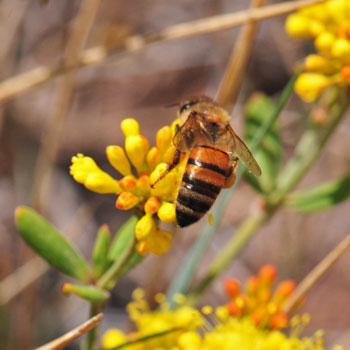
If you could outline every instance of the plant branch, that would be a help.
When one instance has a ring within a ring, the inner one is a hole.
[[[61,80],[58,85],[56,102],[53,107],[51,116],[42,135],[41,145],[35,170],[32,199],[34,206],[41,212],[47,200],[52,180],[53,167],[56,160],[65,123],[68,117],[72,93],[74,88],[75,74],[71,71],[66,74]],[[101,0],[84,0],[81,4],[79,11],[73,25],[72,31],[67,43],[63,66],[70,66],[76,64],[79,60],[80,52],[84,46],[95,19]]]
[[[69,332],[62,336],[40,347],[35,349],[36,350],[52,350],[61,349],[68,344],[72,342],[98,325],[101,321],[103,317],[103,313],[100,313],[95,316],[91,318],[87,321],[78,327]]]
[[[291,296],[283,305],[283,312],[289,313],[297,303],[301,297],[309,291],[309,290],[328,270],[344,253],[350,249],[350,235],[348,235],[317,265],[301,282],[300,282],[295,290]]]
[[[123,269],[127,263],[134,254],[137,241],[134,234],[133,236],[124,252],[112,265],[106,272],[102,275],[97,284],[100,288],[111,289],[117,282],[123,273]]]
[[[122,45],[112,48],[107,48],[103,46],[98,46],[88,49],[81,53],[78,60],[73,63],[63,65],[59,63],[49,66],[40,66],[28,72],[22,73],[8,79],[0,83],[0,101],[6,101],[35,87],[39,86],[52,79],[58,76],[83,67],[101,63],[108,57],[112,55],[128,52],[135,52],[144,48],[149,44],[189,37],[202,34],[219,31],[231,28],[253,21],[258,21],[290,13],[302,7],[322,2],[326,0],[298,0],[266,6],[260,9],[253,9],[209,17],[194,21],[183,23],[168,27],[157,34],[149,36],[134,35],[127,38]]]
[[[241,30],[234,46],[221,83],[216,99],[217,102],[230,112],[231,112],[238,96],[244,75],[251,55],[257,32],[259,22],[255,21],[251,21],[246,23]],[[265,4],[266,0],[252,0],[251,2],[250,9],[258,8]]]

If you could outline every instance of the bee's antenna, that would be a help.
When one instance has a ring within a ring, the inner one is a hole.
[[[179,105],[179,103],[174,103],[166,105],[163,107],[168,109],[169,108],[178,107]]]

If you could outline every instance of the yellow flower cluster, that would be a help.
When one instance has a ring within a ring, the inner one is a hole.
[[[131,319],[136,325],[136,332],[126,334],[118,329],[109,329],[102,338],[102,349],[112,349],[128,342],[139,341],[123,347],[122,349],[135,350],[257,350],[324,350],[322,332],[318,332],[311,338],[301,338],[300,333],[309,320],[308,316],[293,318],[290,323],[291,329],[290,335],[286,335],[278,330],[265,329],[257,327],[250,317],[239,318],[230,316],[228,310],[224,305],[213,310],[210,306],[203,307],[201,313],[197,309],[184,305],[185,299],[182,295],[177,297],[178,306],[172,311],[165,301],[164,295],[159,294],[155,297],[160,307],[155,311],[151,311],[148,304],[144,299],[144,293],[137,289],[134,293],[134,301],[128,305],[128,312]],[[176,330],[173,332],[157,336],[155,335],[168,330]],[[342,347],[336,347],[335,349],[340,350]]]
[[[304,66],[306,72],[301,74],[298,78],[295,87],[296,92],[307,102],[311,102],[318,98],[324,90],[331,85],[337,85],[343,88],[348,89],[350,85],[350,0],[330,0],[322,3],[303,8],[288,16],[286,23],[286,30],[288,34],[294,37],[304,39],[313,39],[315,47],[318,53],[309,55],[306,58]]]
[[[239,282],[232,278],[226,278],[224,285],[226,294],[232,299],[227,305],[230,315],[238,317],[244,317],[249,316],[256,325],[263,328],[282,329],[288,326],[288,316],[282,310],[282,305],[286,302],[293,292],[296,286],[295,282],[291,280],[287,280],[281,281],[273,292],[273,286],[277,276],[277,271],[274,265],[268,264],[261,267],[257,276],[253,276],[249,277],[245,284],[245,293],[243,293],[242,288]]]
[[[72,157],[72,164],[70,168],[70,173],[76,181],[84,185],[90,190],[103,194],[110,193],[118,195],[116,202],[116,208],[124,210],[135,208],[140,218],[136,226],[135,232],[138,243],[136,248],[139,254],[145,255],[150,252],[156,255],[161,255],[167,251],[172,241],[172,235],[158,226],[159,221],[170,223],[175,221],[175,209],[174,202],[184,168],[183,161],[164,177],[151,189],[150,185],[156,182],[172,162],[175,151],[175,147],[172,142],[176,121],[170,126],[165,126],[158,131],[156,138],[156,146],[151,148],[147,139],[140,134],[140,126],[136,120],[129,118],[122,121],[121,127],[125,137],[125,151],[121,146],[111,145],[106,148],[106,154],[110,164],[124,177],[118,181],[98,167],[93,159],[82,154]],[[133,166],[137,175],[133,175]]]

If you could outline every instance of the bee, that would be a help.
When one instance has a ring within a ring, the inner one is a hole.
[[[261,170],[253,155],[245,144],[232,128],[229,123],[230,116],[225,109],[208,97],[193,98],[180,104],[178,112],[180,123],[176,128],[173,140],[176,150],[174,158],[172,163],[156,182],[162,178],[180,162],[181,154],[189,153],[187,162],[176,199],[176,221],[178,226],[185,227],[197,222],[212,206],[222,188],[231,187],[234,183],[239,159],[236,154],[242,159],[253,174],[257,176],[261,176]]]

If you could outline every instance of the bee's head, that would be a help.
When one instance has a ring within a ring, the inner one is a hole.
[[[200,103],[205,102],[213,103],[213,100],[210,98],[206,96],[200,96],[198,97],[194,97],[187,100],[179,104],[179,108],[178,113],[179,117],[181,117],[185,114],[187,115],[191,108]]]

